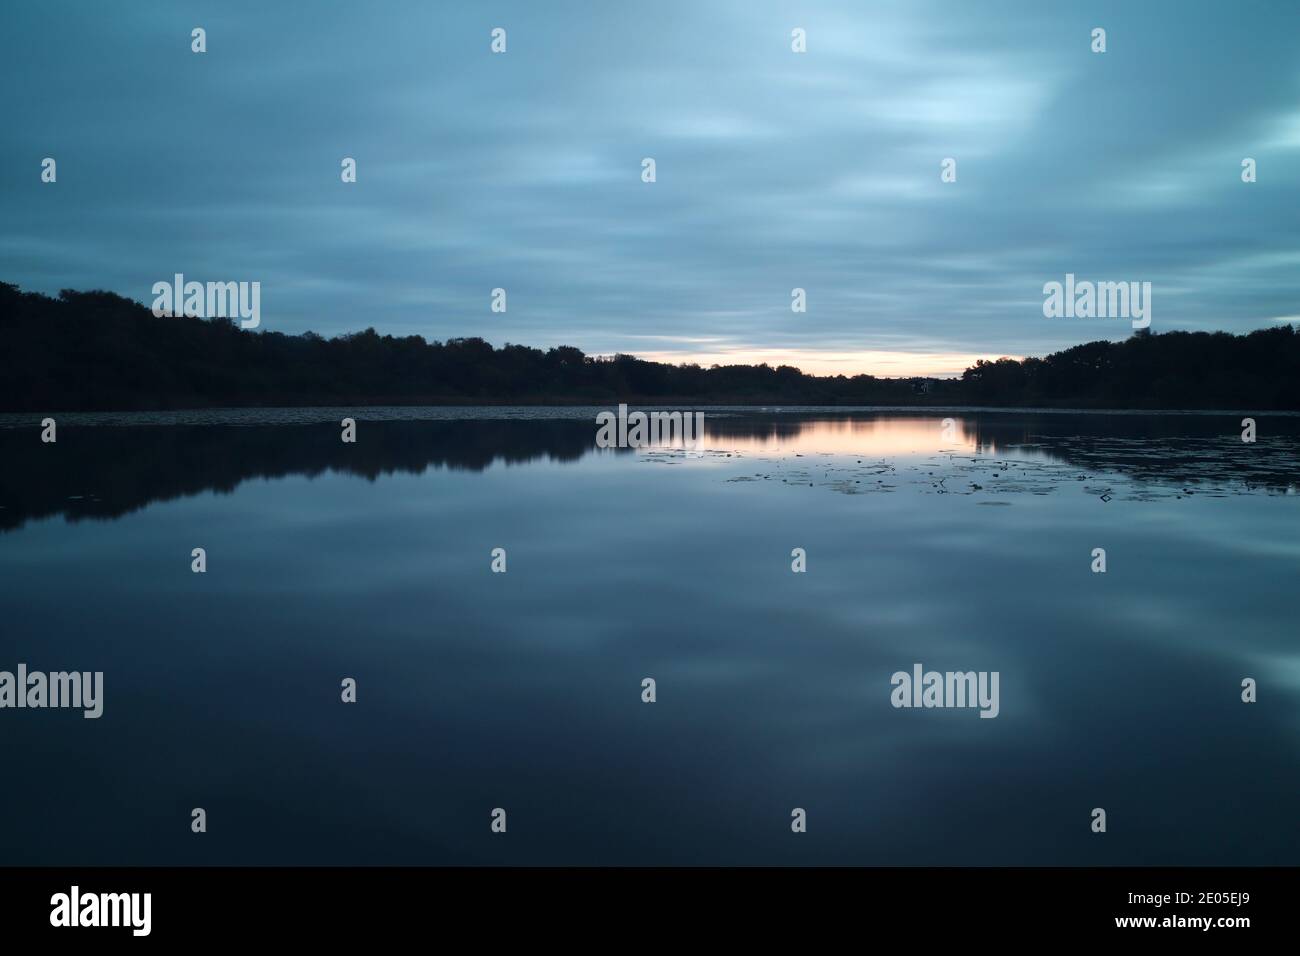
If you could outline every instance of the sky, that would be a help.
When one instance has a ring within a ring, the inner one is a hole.
[[[690,0],[470,0],[5,2],[0,27],[0,279],[33,291],[104,288],[149,304],[158,280],[260,281],[262,329],[332,335],[372,327],[383,333],[628,353],[665,361],[788,363],[820,374],[953,375],[980,357],[1039,355],[1082,342],[1133,334],[1125,318],[1045,318],[1043,285],[1073,272],[1080,280],[1152,282],[1151,328],[1249,331],[1300,318],[1300,3],[1264,0],[1101,2]],[[57,183],[40,182],[43,158],[57,159]],[[357,183],[341,182],[342,158],[357,160]],[[207,53],[191,52],[193,28],[206,29]],[[791,311],[791,289],[806,289],[807,312]],[[506,289],[506,313],[490,311],[492,289]],[[1244,157],[1257,161],[1257,182],[1241,182]],[[1092,52],[1093,28],[1106,29],[1106,53]],[[506,53],[490,50],[495,27],[506,30]],[[791,51],[793,29],[805,30],[807,53]],[[956,181],[941,182],[941,163],[956,160]],[[655,159],[656,182],[641,181],[645,157]]]

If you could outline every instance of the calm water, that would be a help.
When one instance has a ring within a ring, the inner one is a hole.
[[[1259,415],[1259,442],[1241,442],[1240,416],[868,412],[710,412],[701,449],[596,450],[594,410],[405,409],[61,417],[57,445],[41,445],[35,418],[0,421],[0,577],[3,587],[0,669],[105,671],[104,717],[85,721],[78,711],[0,709],[0,863],[1041,864],[1300,864],[1300,661],[1294,613],[1300,570],[1300,421]],[[1000,716],[980,720],[975,710],[891,708],[891,675],[918,662],[932,669],[1000,672]],[[339,418],[359,417],[358,444],[339,442]],[[207,809],[209,833],[190,833],[190,808]],[[492,808],[508,810],[508,834],[489,833]],[[207,548],[208,573],[190,573],[191,548]],[[1242,677],[1258,680],[1259,703],[1240,702]],[[1090,833],[1091,808],[1107,809],[1108,833]],[[508,573],[490,573],[490,551],[507,548]],[[342,678],[358,680],[357,704],[339,702]],[[793,807],[808,810],[808,833],[789,832]],[[807,549],[808,573],[791,573],[793,547]],[[641,678],[657,680],[657,703],[641,703]],[[1095,547],[1107,549],[1107,574],[1090,573]]]

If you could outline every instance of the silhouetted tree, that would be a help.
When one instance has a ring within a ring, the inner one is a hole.
[[[109,292],[64,290],[55,299],[0,282],[0,411],[41,411],[334,404],[463,404],[656,402],[666,404],[955,405],[1261,409],[1300,409],[1300,334],[1289,324],[1246,334],[1141,331],[1121,342],[1090,342],[1041,358],[980,360],[957,380],[883,379],[867,375],[817,377],[787,365],[667,365],[623,354],[595,358],[570,345],[541,349],[509,343],[498,349],[477,336],[429,342],[419,336],[383,336],[373,328],[328,339],[310,331],[299,335],[241,330],[234,320],[155,316],[144,305]]]

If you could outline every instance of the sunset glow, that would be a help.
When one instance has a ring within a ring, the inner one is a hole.
[[[993,361],[1001,357],[1024,358],[993,353],[919,352],[884,350],[841,351],[814,349],[751,349],[738,348],[699,352],[671,351],[636,352],[637,357],[651,361],[673,363],[695,363],[705,367],[713,365],[755,365],[766,362],[769,366],[792,365],[806,373],[818,375],[847,375],[869,374],[881,378],[926,377],[946,378],[960,377],[963,371],[981,359]]]

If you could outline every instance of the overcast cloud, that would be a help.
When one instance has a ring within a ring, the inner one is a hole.
[[[1300,315],[1300,3],[1240,2],[1047,3],[905,2],[436,2],[8,2],[0,32],[0,278],[34,290],[105,288],[149,303],[152,284],[182,271],[190,280],[261,280],[263,328],[331,334],[373,326],[382,332],[630,352],[670,359],[734,357],[885,374],[952,371],[973,355],[1038,354],[1084,341],[1132,334],[1125,320],[1044,319],[1042,283],[1065,277],[1153,282],[1153,329],[1260,329]],[[490,29],[508,30],[508,53],[489,53]],[[508,313],[489,312],[490,289],[508,289]],[[40,183],[40,160],[57,158],[58,184]],[[357,158],[358,183],[340,182],[342,157]],[[208,53],[190,53],[190,30],[207,29]],[[807,289],[808,313],[790,312],[790,289]],[[1089,31],[1106,28],[1108,52],[1090,52]],[[1240,161],[1258,160],[1258,183],[1242,184]],[[808,53],[790,52],[792,28],[807,30]],[[944,157],[957,159],[958,182],[939,182]],[[641,159],[656,158],[658,182],[641,183]]]

